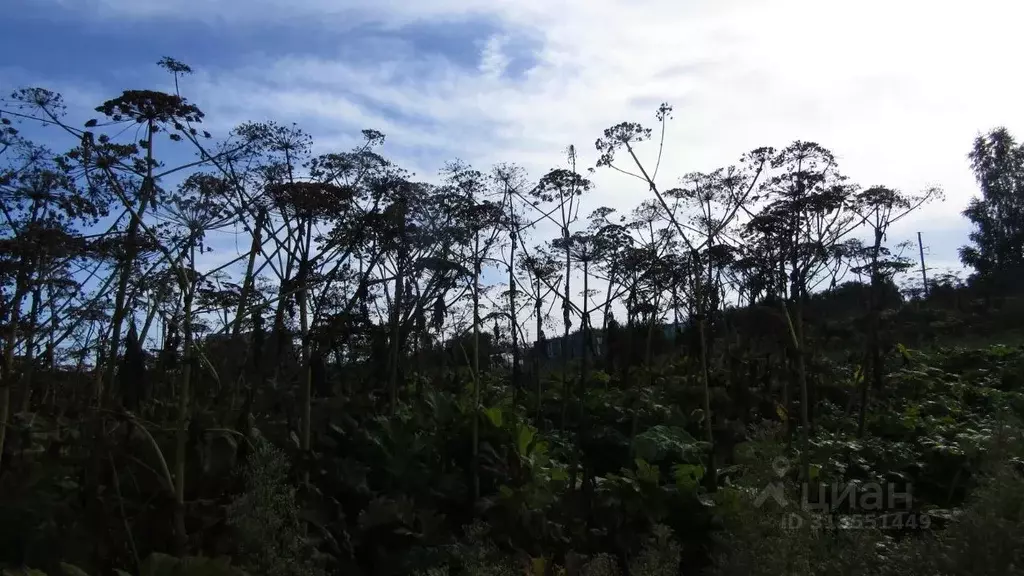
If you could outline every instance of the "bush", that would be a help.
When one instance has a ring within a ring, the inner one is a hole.
[[[898,541],[894,535],[877,529],[836,530],[812,527],[809,521],[791,529],[783,529],[786,515],[793,508],[783,509],[770,498],[759,507],[747,495],[762,488],[751,483],[719,498],[732,504],[721,508],[728,511],[727,530],[722,542],[725,551],[717,557],[712,573],[716,576],[803,575],[822,574],[899,576],[1005,576],[1024,575],[1024,461],[1020,456],[1024,451],[1022,440],[1007,427],[997,433],[988,445],[980,479],[964,508],[945,529],[906,535]],[[751,476],[760,479],[766,475],[756,473]]]
[[[245,491],[228,508],[228,524],[237,530],[241,565],[252,574],[263,576],[320,576],[324,571],[313,562],[314,550],[304,537],[299,505],[296,501],[296,490],[287,480],[289,464],[285,454],[258,435],[253,441],[253,449],[247,460],[242,472],[245,482]]]

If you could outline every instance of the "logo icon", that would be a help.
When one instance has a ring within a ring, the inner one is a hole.
[[[787,507],[789,503],[785,495],[785,485],[782,480],[785,476],[789,469],[789,462],[785,457],[779,456],[774,459],[772,463],[772,468],[778,479],[772,482],[759,493],[754,501],[755,507],[761,507],[770,496],[780,507]]]

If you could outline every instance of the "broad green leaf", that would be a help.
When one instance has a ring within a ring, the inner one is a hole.
[[[497,406],[484,409],[484,413],[490,421],[494,426],[500,428],[502,425],[503,420],[503,416],[501,408]]]
[[[821,466],[813,464],[809,466],[809,472],[810,480],[813,481],[817,479],[820,475],[821,470]]]
[[[704,467],[699,465],[685,464],[679,464],[674,467],[674,477],[678,486],[688,488],[696,486],[703,477],[705,472]]]
[[[779,417],[782,421],[784,423],[788,422],[788,413],[785,407],[778,403],[776,403],[776,412]]]
[[[522,424],[519,429],[517,437],[517,446],[518,454],[522,457],[527,457],[529,447],[535,435],[535,429],[531,426],[527,424]]]
[[[89,576],[86,572],[80,568],[70,563],[60,562],[59,565],[63,573],[67,576]]]
[[[548,442],[541,440],[536,440],[532,446],[529,454],[528,459],[532,466],[537,467],[542,467],[548,464],[550,461],[548,454]]]
[[[660,476],[660,470],[655,466],[653,466],[642,458],[636,458],[635,462],[637,469],[637,478],[647,482],[658,483]]]
[[[142,563],[140,572],[140,576],[175,576],[176,571],[180,564],[180,560],[170,555],[154,552],[147,557]]]
[[[699,458],[699,442],[681,427],[657,425],[636,436],[634,440],[634,446],[637,456],[649,462],[658,462],[668,458],[683,459],[687,460]]]
[[[908,361],[912,360],[908,349],[901,343],[896,344],[897,349],[901,355],[904,360]]]
[[[159,553],[153,553],[142,562],[140,576],[245,576],[245,572],[239,569],[231,567],[228,558],[189,557],[179,558]]]

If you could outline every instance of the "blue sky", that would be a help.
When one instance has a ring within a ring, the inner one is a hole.
[[[561,162],[564,146],[575,143],[586,166],[596,160],[592,144],[603,128],[623,120],[649,121],[658,102],[673,102],[677,111],[667,139],[662,184],[668,188],[684,173],[734,164],[742,153],[760,146],[783,146],[796,139],[815,140],[835,151],[846,174],[863,185],[884,184],[912,192],[934,184],[945,188],[948,199],[899,224],[890,241],[911,240],[922,230],[935,266],[953,265],[968,228],[958,214],[976,189],[964,158],[976,133],[1003,124],[1024,138],[1016,27],[1024,18],[1024,6],[998,0],[820,2],[809,0],[344,0],[6,0],[0,27],[0,90],[33,83],[63,92],[70,105],[88,109],[130,87],[166,87],[167,77],[153,63],[169,55],[197,69],[182,90],[208,114],[208,129],[220,136],[245,119],[296,122],[313,134],[321,151],[350,147],[365,127],[388,134],[387,154],[422,177],[430,180],[445,161],[459,157],[483,169],[498,161],[518,162],[535,176]],[[604,204],[628,211],[646,194],[639,184],[604,170],[595,177],[598,188],[580,213]]]

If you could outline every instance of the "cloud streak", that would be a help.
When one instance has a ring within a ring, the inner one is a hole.
[[[591,144],[605,127],[623,120],[653,121],[653,109],[663,100],[677,106],[668,137],[661,179],[666,187],[685,173],[734,163],[747,150],[766,145],[781,147],[796,139],[814,140],[835,151],[846,174],[863,185],[883,184],[913,192],[934,184],[946,188],[948,201],[928,207],[898,226],[899,241],[921,229],[941,260],[953,262],[968,229],[958,214],[976,189],[965,158],[974,135],[1000,123],[1024,132],[1024,109],[1016,103],[1024,83],[1015,73],[1015,26],[1024,19],[1024,6],[996,0],[830,3],[808,0],[725,0],[712,3],[665,0],[439,0],[435,1],[355,0],[341,3],[324,0],[161,0],[52,0],[76,16],[115,25],[164,20],[182,26],[199,23],[233,27],[260,27],[267,32],[265,47],[231,58],[245,65],[221,65],[217,58],[189,63],[203,72],[188,80],[187,91],[214,122],[272,119],[299,122],[324,143],[350,144],[362,128],[377,128],[389,136],[388,152],[422,177],[431,179],[444,161],[459,157],[483,168],[500,161],[519,162],[535,176],[562,162],[561,150],[574,142],[585,165],[597,159]],[[645,193],[643,185],[609,172],[597,172],[597,189],[580,214],[604,204],[628,211]],[[273,29],[284,25],[337,35],[337,49],[275,51]],[[429,30],[435,47],[425,49],[420,37]]]

